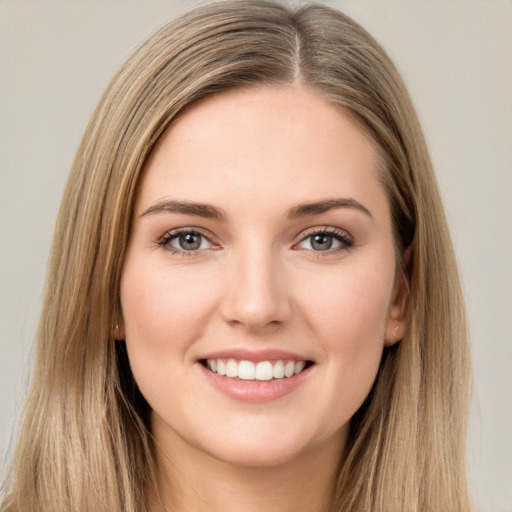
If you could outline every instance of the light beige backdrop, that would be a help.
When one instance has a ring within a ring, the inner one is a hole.
[[[325,2],[343,9],[370,30],[387,49],[403,73],[419,110],[437,169],[463,275],[470,317],[474,363],[475,395],[469,444],[471,487],[480,512],[512,512],[512,139],[512,0],[372,0],[341,0]],[[196,2],[144,0],[0,0],[0,405],[0,467],[4,467],[4,459],[26,387],[30,357],[53,226],[65,179],[85,124],[106,83],[132,48],[162,23]]]

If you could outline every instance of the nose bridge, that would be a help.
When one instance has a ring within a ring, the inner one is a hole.
[[[257,330],[283,323],[288,319],[291,310],[288,296],[284,269],[280,258],[279,251],[274,249],[270,244],[254,239],[234,249],[231,261],[230,283],[227,287],[224,308],[224,318],[231,324],[243,325],[252,330]]]

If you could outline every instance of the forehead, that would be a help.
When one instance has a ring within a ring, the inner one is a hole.
[[[138,210],[146,208],[149,202],[170,195],[182,199],[191,199],[203,202],[245,201],[248,193],[251,199],[258,198],[262,201],[260,207],[270,203],[299,202],[341,194],[348,197],[358,196],[359,200],[370,200],[370,196],[382,196],[384,192],[378,177],[380,159],[378,150],[345,110],[300,87],[289,86],[234,90],[208,97],[188,107],[162,135],[146,162],[140,188]]]

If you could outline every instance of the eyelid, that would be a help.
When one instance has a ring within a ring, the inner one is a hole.
[[[302,250],[312,253],[317,257],[332,255],[341,251],[347,250],[355,245],[354,239],[350,233],[343,229],[330,226],[315,226],[307,229],[300,234],[300,239],[294,244],[293,249]],[[334,249],[328,249],[324,251],[317,251],[310,249],[303,249],[297,246],[313,235],[326,235],[334,238],[342,244]]]
[[[169,251],[170,253],[185,257],[190,256],[195,256],[202,252],[213,249],[217,249],[221,246],[213,241],[213,235],[200,228],[189,226],[184,226],[186,227],[173,228],[162,235],[157,241],[157,245]],[[201,236],[209,242],[212,247],[204,249],[190,250],[188,251],[171,246],[169,242],[183,234],[192,234]]]

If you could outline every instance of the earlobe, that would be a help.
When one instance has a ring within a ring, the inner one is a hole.
[[[400,272],[400,276],[397,277],[397,282],[395,286],[393,301],[389,308],[388,318],[385,337],[385,346],[390,346],[401,340],[404,336],[407,326],[407,310],[409,294],[409,288],[406,276],[403,272]]]
[[[118,324],[117,323],[113,326],[112,331],[112,335],[115,341],[123,341],[125,338],[124,328]]]
[[[408,309],[410,291],[409,280],[409,275],[413,248],[412,244],[404,251],[403,262],[403,267],[398,271],[395,282],[392,301],[389,308],[384,344],[386,346],[390,346],[401,340],[404,336],[408,326],[408,317],[407,313]]]
[[[401,322],[397,321],[390,320],[388,320],[388,325],[386,331],[386,335],[384,343],[384,346],[388,347],[391,346],[399,341],[404,337],[402,333],[404,329]]]

